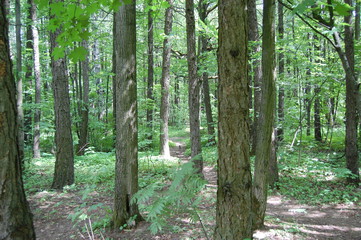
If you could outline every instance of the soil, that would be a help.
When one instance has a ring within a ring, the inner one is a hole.
[[[121,232],[112,232],[108,230],[92,233],[93,224],[107,213],[102,208],[94,209],[91,215],[91,220],[87,219],[75,226],[69,215],[80,211],[78,207],[83,204],[82,209],[95,205],[100,203],[111,208],[113,200],[110,194],[108,196],[102,192],[92,192],[90,197],[85,202],[82,198],[81,189],[59,193],[55,192],[39,192],[28,197],[33,216],[37,239],[42,240],[94,239],[115,239],[144,240],[148,239],[167,240],[190,239],[212,239],[212,235],[215,224],[215,207],[216,181],[216,170],[207,165],[204,169],[204,175],[208,182],[206,189],[201,193],[205,196],[211,196],[212,201],[206,201],[202,203],[199,210],[202,222],[191,223],[187,215],[172,217],[169,221],[170,225],[176,226],[171,229],[166,229],[160,234],[152,235],[148,228],[150,224],[142,221],[135,229],[126,229]],[[269,197],[265,225],[265,229],[254,232],[254,239],[274,239],[281,240],[318,239],[323,240],[330,239],[361,240],[361,205],[328,205],[312,206],[301,204],[294,200],[275,194]],[[188,157],[184,156],[185,145],[177,139],[171,139],[177,145],[171,149],[171,155],[178,158],[182,161],[189,161]]]

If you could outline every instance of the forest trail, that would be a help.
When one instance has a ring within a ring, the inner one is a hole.
[[[267,215],[264,229],[255,232],[254,239],[297,240],[309,240],[313,239],[324,240],[334,239],[341,240],[361,240],[361,207],[357,205],[324,205],[312,206],[298,203],[297,201],[288,199],[276,193],[268,197]],[[82,199],[82,188],[61,193],[44,191],[28,196],[33,215],[37,239],[46,240],[91,239],[84,230],[84,222],[75,227],[68,215],[77,211],[79,206],[85,203]],[[126,230],[121,233],[105,232],[104,237],[96,234],[94,239],[109,239],[148,240],[152,239],[163,240],[198,239],[207,240],[199,222],[190,222],[187,215],[171,217],[168,224],[176,226],[178,230],[166,230],[162,233],[152,235],[148,229],[150,224],[146,222],[141,222],[136,229]],[[215,207],[217,176],[215,168],[208,166],[204,166],[204,175],[208,183],[202,194],[208,196],[206,201],[200,204],[199,211],[209,239],[212,239],[215,222]],[[179,158],[181,163],[189,161],[189,157],[185,155],[186,146],[183,138],[170,138],[176,145],[170,148],[171,156]],[[111,208],[113,203],[111,195],[107,196],[94,190],[88,200],[89,207],[100,203]],[[101,218],[106,214],[102,209],[96,209],[92,214]],[[97,220],[92,217],[92,221]]]

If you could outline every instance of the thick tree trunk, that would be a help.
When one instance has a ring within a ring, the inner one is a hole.
[[[147,126],[150,132],[147,136],[148,140],[152,140],[153,136],[152,131],[153,133],[153,116],[154,98],[153,94],[154,76],[154,55],[153,51],[154,47],[154,40],[153,11],[149,9],[148,14],[148,60],[147,93],[147,110],[146,114],[147,118]],[[148,0],[149,6],[153,6],[153,0]]]
[[[275,0],[263,1],[263,27],[262,50],[262,74],[263,78],[261,88],[261,103],[259,119],[255,165],[254,175],[253,196],[253,229],[258,229],[263,227],[267,201],[268,181],[269,164],[271,158],[272,140],[272,136],[274,120],[276,93],[275,84],[275,13]]]
[[[55,118],[55,134],[56,158],[54,176],[52,188],[57,189],[62,189],[65,185],[70,185],[74,183],[74,163],[73,142],[71,125],[70,102],[67,71],[65,58],[54,59],[54,57],[51,57],[51,65],[53,81],[54,106]],[[58,45],[56,39],[61,32],[61,28],[55,31],[50,33],[50,40],[51,54]],[[52,2],[62,2],[62,0],[56,0]],[[52,19],[55,16],[51,16]]]
[[[40,158],[40,130],[41,110],[40,106],[41,102],[41,78],[40,63],[39,40],[39,35],[36,23],[37,19],[36,10],[36,6],[33,0],[28,0],[29,12],[29,19],[32,23],[30,27],[31,32],[31,36],[33,44],[32,46],[33,54],[34,70],[35,86],[35,101],[36,107],[34,113],[34,123],[33,144],[33,158]]]
[[[187,51],[188,73],[188,101],[189,109],[190,129],[191,151],[191,158],[194,163],[198,173],[202,175],[203,166],[202,151],[201,147],[199,114],[200,110],[200,90],[201,82],[197,72],[196,42],[195,33],[194,0],[186,0],[186,21],[187,43]]]
[[[85,58],[85,60],[81,62],[82,75],[83,83],[82,99],[80,99],[80,111],[79,113],[81,118],[79,134],[79,141],[77,151],[77,155],[84,155],[87,144],[88,134],[89,111],[89,58],[88,54]],[[85,49],[88,49],[88,45],[85,39],[82,43],[82,44]]]
[[[6,18],[5,5],[5,1],[1,0],[0,3],[0,90],[0,163],[1,166],[0,171],[0,239],[5,240],[11,240],[15,239],[30,240],[35,239],[35,234],[30,211],[25,195],[23,185],[21,167],[21,161],[19,153],[18,138],[18,130],[16,98],[16,90],[14,77],[12,74],[12,66],[10,58],[10,53],[8,37],[8,26]]]
[[[252,63],[254,75],[253,78],[254,99],[253,104],[254,102],[253,111],[253,123],[251,126],[251,138],[252,142],[251,149],[251,154],[254,155],[256,150],[257,140],[257,131],[259,126],[258,121],[260,109],[261,93],[262,71],[261,66],[261,62],[259,59],[255,59]],[[252,54],[257,55],[261,50],[259,41],[260,41],[258,30],[257,10],[256,5],[256,0],[249,0],[248,3],[248,19],[247,17],[249,27],[248,38],[249,41],[252,42]]]
[[[17,97],[18,125],[19,129],[18,133],[19,155],[19,156],[22,162],[23,161],[24,155],[24,122],[23,99],[23,92],[22,63],[21,30],[21,13],[20,0],[16,0],[15,2],[16,22],[16,74],[15,74],[17,82]]]
[[[169,142],[168,128],[169,122],[169,111],[170,107],[169,100],[170,75],[171,46],[169,36],[172,30],[172,21],[173,15],[172,17],[173,11],[172,0],[167,0],[170,6],[166,9],[165,16],[165,20],[164,31],[165,37],[163,43],[163,58],[162,67],[161,90],[161,101],[160,116],[161,120],[160,127],[160,154],[167,157],[170,157]]]
[[[137,94],[136,63],[136,2],[133,0],[130,4],[126,4],[121,6],[118,12],[115,13],[115,28],[114,39],[116,66],[115,64],[116,106],[116,154],[115,177],[115,192],[114,201],[113,224],[115,230],[127,223],[130,218],[136,216],[134,220],[136,224],[141,218],[137,203],[131,203],[132,196],[138,191],[138,125]]]
[[[216,143],[215,136],[214,121],[213,123],[212,108],[210,98],[210,94],[208,76],[207,70],[202,73],[202,79],[204,102],[205,109],[206,113],[207,127],[209,137],[208,140],[209,144],[214,144]],[[204,1],[205,0],[200,0],[198,4],[198,8],[199,16],[201,21],[206,24],[207,13],[209,4]],[[206,54],[208,45],[208,40],[204,32],[201,32],[199,37],[200,39],[200,50],[201,50],[200,54],[201,58],[200,60],[202,60],[202,54]]]
[[[217,196],[215,240],[236,240],[248,238],[252,239],[252,221],[251,217],[252,201],[252,185],[249,150],[250,150],[249,127],[249,87],[247,73],[247,46],[248,42],[247,35],[248,28],[247,21],[247,0],[220,0],[218,8],[219,23],[218,38],[218,69],[219,73],[218,104],[218,167],[217,171],[218,177],[217,183],[218,185]]]

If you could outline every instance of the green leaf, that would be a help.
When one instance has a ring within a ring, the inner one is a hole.
[[[334,9],[338,14],[342,16],[346,16],[350,15],[350,10],[352,10],[352,7],[348,4],[337,1],[333,1],[333,3],[335,3],[336,7],[335,5]]]
[[[301,14],[306,11],[308,7],[314,5],[316,1],[314,0],[305,0],[300,3],[294,8],[293,13],[297,13]]]
[[[56,49],[55,47],[52,53],[52,57],[53,56],[55,60],[57,60],[64,57],[65,56],[64,49],[60,47],[56,47]]]
[[[85,58],[87,54],[87,50],[82,46],[78,47],[74,48],[74,49],[69,55],[69,56],[72,60],[76,62],[77,61],[81,61],[85,60]]]

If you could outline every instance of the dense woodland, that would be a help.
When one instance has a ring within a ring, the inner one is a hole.
[[[361,239],[361,231],[359,224],[361,220],[359,159],[361,99],[359,77],[361,53],[360,28],[360,0],[178,0],[75,1],[71,0],[1,0],[0,29],[0,239],[54,239],[324,239]],[[319,220],[321,227],[311,231],[307,223],[297,223],[317,206],[327,212]],[[340,208],[353,214],[342,228],[340,216],[332,223],[335,227],[327,233],[327,216]],[[269,203],[280,198],[280,208],[293,213],[293,221],[284,221],[278,207]],[[290,203],[304,204],[297,208],[287,208]]]

